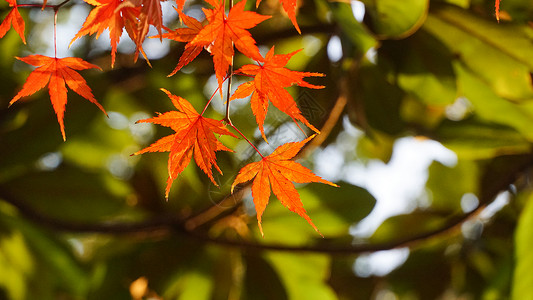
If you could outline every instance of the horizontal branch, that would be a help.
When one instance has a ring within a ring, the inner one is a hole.
[[[342,255],[351,255],[372,252],[388,250],[405,247],[411,247],[417,243],[438,237],[449,232],[460,232],[461,226],[464,222],[476,217],[486,206],[479,206],[478,208],[468,213],[452,218],[441,227],[436,229],[387,242],[375,243],[366,243],[351,245],[329,245],[325,243],[321,244],[298,246],[291,246],[279,244],[257,243],[255,242],[230,240],[221,238],[213,238],[193,232],[187,232],[188,235],[202,241],[219,245],[257,251],[272,251],[295,252]]]
[[[277,244],[258,243],[251,241],[240,241],[209,237],[205,233],[187,229],[184,221],[172,216],[157,216],[144,221],[126,223],[122,222],[97,223],[66,221],[43,215],[27,205],[23,202],[1,193],[0,198],[17,208],[19,213],[29,221],[59,231],[81,233],[93,233],[117,235],[132,234],[147,234],[146,236],[153,234],[159,236],[163,235],[181,234],[202,242],[223,246],[240,248],[245,250],[319,253],[341,255],[348,255],[387,250],[414,245],[415,243],[438,237],[449,232],[460,232],[461,225],[466,221],[475,217],[484,209],[485,205],[481,205],[476,209],[468,213],[452,217],[440,228],[398,239],[380,243],[371,243],[351,245],[342,245],[320,244],[300,246],[292,246]]]
[[[139,234],[155,235],[159,236],[163,235],[181,234],[206,243],[257,251],[274,251],[318,253],[343,255],[356,254],[385,250],[408,246],[420,241],[435,237],[455,229],[459,230],[461,224],[477,215],[485,206],[481,206],[471,212],[451,219],[440,228],[419,234],[387,242],[350,245],[335,245],[321,244],[301,246],[291,246],[276,244],[259,243],[250,241],[239,241],[220,238],[213,238],[197,231],[186,229],[182,220],[169,216],[157,216],[145,221],[133,222],[117,222],[101,223],[79,222],[61,220],[41,214],[22,202],[5,195],[0,195],[3,200],[17,208],[22,216],[33,223],[44,226],[50,229],[64,232],[105,234],[116,235]]]
[[[0,199],[14,206],[23,217],[32,222],[37,224],[46,226],[50,229],[67,232],[88,233],[97,233],[117,235],[124,234],[144,233],[164,230],[168,230],[176,226],[180,226],[181,222],[179,219],[173,216],[158,216],[148,220],[136,222],[113,222],[97,223],[73,221],[57,219],[53,217],[47,216],[37,211],[24,202],[6,193],[0,186]]]

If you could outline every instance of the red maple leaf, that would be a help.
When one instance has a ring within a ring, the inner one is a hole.
[[[140,13],[140,9],[136,7],[122,5],[123,0],[83,0],[86,2],[94,6],[81,28],[72,40],[69,46],[79,38],[85,35],[91,35],[95,33],[97,40],[104,30],[109,29],[109,35],[111,42],[111,57],[112,55],[111,65],[114,66],[118,44],[122,35],[123,30],[125,27],[129,28],[129,32],[136,28],[137,21],[137,17]]]
[[[296,20],[296,14],[297,0],[280,0],[280,2],[296,30],[301,34],[301,32]],[[256,3],[256,7],[258,7],[261,1],[262,0],[257,0]]]
[[[263,138],[267,141],[264,131],[264,122],[268,108],[269,101],[280,110],[290,116],[295,122],[299,120],[314,131],[318,133],[319,131],[305,119],[291,95],[284,88],[294,85],[316,89],[320,89],[325,87],[311,84],[304,81],[304,77],[315,76],[325,76],[321,73],[301,72],[289,70],[285,66],[293,55],[302,50],[283,55],[274,55],[274,47],[272,47],[264,58],[264,63],[259,65],[244,65],[234,73],[254,77],[254,80],[240,85],[230,99],[230,100],[242,98],[252,95],[251,100],[251,107],[254,114]]]
[[[203,117],[200,113],[199,115],[188,101],[181,97],[173,95],[165,89],[160,89],[168,95],[177,110],[161,114],[153,118],[145,119],[138,121],[138,123],[153,123],[172,128],[176,133],[162,138],[146,148],[133,154],[137,155],[149,152],[170,152],[168,162],[168,172],[169,176],[167,181],[166,194],[167,200],[172,183],[187,166],[193,156],[197,164],[215,185],[218,185],[213,178],[212,171],[213,165],[220,174],[223,174],[216,162],[216,151],[233,151],[221,143],[214,134],[236,136],[229,131],[221,121]]]
[[[213,58],[215,72],[218,82],[222,93],[222,84],[230,66],[234,55],[233,45],[243,54],[255,60],[262,61],[262,58],[256,45],[255,41],[247,30],[271,17],[262,15],[249,11],[244,11],[246,0],[241,1],[231,8],[228,15],[225,14],[225,2],[217,0],[205,0],[215,8],[213,9],[203,9],[205,15],[208,22],[186,46],[186,51],[182,56],[189,57],[184,60],[184,65],[193,60],[195,56],[190,55],[191,51],[187,52],[188,48],[193,47],[208,48]]]
[[[305,144],[315,136],[314,135],[300,142],[287,143],[280,146],[270,155],[262,158],[261,161],[251,163],[247,165],[240,170],[233,183],[231,188],[232,194],[236,185],[253,179],[252,190],[252,195],[257,214],[258,225],[262,235],[264,235],[261,224],[261,217],[268,203],[271,192],[271,187],[273,192],[284,206],[302,217],[318,232],[317,228],[313,223],[307,214],[300,199],[299,195],[292,182],[300,183],[319,182],[337,187],[337,185],[321,178],[313,173],[307,168],[298,163],[291,160],[301,149]]]
[[[25,35],[24,37],[25,24],[23,19],[18,10],[18,6],[17,5],[16,0],[6,0],[9,4],[9,6],[13,8],[8,14],[0,26],[0,38],[4,37],[7,32],[12,26],[14,30],[18,33],[24,44],[26,44]]]
[[[104,109],[97,101],[94,97],[90,88],[80,74],[74,71],[94,68],[101,70],[98,66],[89,63],[79,58],[72,57],[62,58],[57,58],[40,55],[32,55],[22,58],[16,57],[17,59],[29,64],[38,67],[31,72],[23,86],[21,91],[10,101],[9,105],[11,105],[21,98],[27,96],[31,95],[43,88],[48,84],[50,98],[59,123],[63,139],[66,140],[63,120],[64,116],[65,106],[67,102],[67,90],[66,85],[76,93],[95,104],[101,110],[105,113]]]

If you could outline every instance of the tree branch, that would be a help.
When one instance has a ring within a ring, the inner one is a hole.
[[[166,230],[178,225],[182,222],[174,216],[157,216],[152,219],[144,221],[127,223],[123,222],[96,223],[67,221],[44,215],[34,209],[24,202],[5,192],[5,189],[0,187],[0,199],[14,206],[23,217],[32,222],[56,230],[69,232],[86,233],[98,233],[118,235],[123,234],[142,233]]]
[[[81,233],[95,233],[116,235],[141,234],[152,236],[170,236],[174,233],[185,235],[202,242],[224,246],[259,251],[270,251],[301,252],[345,255],[386,250],[402,247],[411,246],[415,243],[455,230],[460,231],[460,226],[466,221],[478,215],[485,206],[481,205],[474,211],[457,217],[453,217],[440,228],[419,234],[382,243],[374,243],[351,245],[329,245],[324,243],[320,244],[300,246],[290,246],[278,244],[267,244],[248,241],[240,241],[209,237],[204,233],[187,229],[184,222],[173,216],[158,216],[144,221],[127,223],[121,222],[99,223],[77,222],[61,220],[41,214],[22,202],[2,193],[0,198],[17,208],[19,213],[28,220],[36,224],[44,226],[57,231]]]
[[[533,154],[497,157],[485,166],[483,176],[480,181],[481,190],[479,207],[474,211],[457,216],[453,215],[439,228],[418,234],[381,243],[371,243],[351,245],[336,245],[321,243],[313,245],[293,246],[259,243],[252,241],[240,241],[209,237],[206,233],[195,229],[200,225],[213,219],[213,215],[217,216],[222,211],[226,211],[224,207],[219,206],[220,211],[211,211],[213,208],[188,220],[182,220],[174,216],[160,215],[144,221],[128,223],[121,222],[99,223],[77,222],[61,220],[41,214],[23,202],[7,193],[0,186],[0,198],[14,206],[23,217],[36,224],[60,231],[83,233],[97,233],[117,235],[126,234],[144,234],[150,236],[170,236],[174,234],[184,235],[206,243],[257,251],[272,251],[305,252],[344,255],[356,254],[384,250],[388,250],[400,247],[413,246],[417,243],[449,233],[460,232],[461,225],[466,221],[476,217],[488,204],[494,200],[498,193],[505,190],[525,171],[533,165]],[[240,197],[246,190],[239,190],[234,196]],[[229,201],[235,201],[235,199],[225,198],[222,203]],[[187,223],[194,219],[196,223]]]

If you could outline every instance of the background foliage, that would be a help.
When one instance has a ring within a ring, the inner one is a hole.
[[[349,230],[371,213],[377,200],[364,188],[353,185],[350,172],[333,178],[341,189],[313,183],[299,188],[306,210],[325,237],[321,238],[306,221],[282,207],[273,197],[263,216],[264,239],[260,237],[247,188],[229,197],[229,188],[235,174],[254,154],[241,140],[229,139],[223,143],[240,150],[238,155],[218,153],[218,161],[225,175],[218,178],[221,188],[217,188],[194,166],[189,166],[174,184],[168,202],[164,200],[167,159],[164,155],[129,156],[169,131],[133,122],[173,108],[159,86],[188,99],[199,110],[216,84],[209,55],[205,52],[181,73],[167,79],[184,47],[175,42],[156,49],[144,43],[148,54],[153,49],[152,69],[142,62],[132,64],[132,44],[121,43],[115,68],[111,70],[108,50],[92,38],[82,38],[72,50],[74,55],[104,68],[104,72],[85,71],[84,75],[109,118],[76,94],[70,93],[65,121],[69,141],[63,142],[46,92],[40,92],[29,101],[6,108],[9,101],[19,89],[30,70],[12,57],[48,51],[46,40],[42,35],[51,21],[40,16],[40,9],[20,9],[27,22],[26,36],[34,42],[26,47],[12,30],[0,42],[1,88],[0,102],[0,299],[140,299],[145,297],[176,299],[533,299],[531,264],[533,208],[529,175],[533,161],[533,87],[530,80],[533,69],[533,6],[529,0],[503,0],[500,24],[495,21],[493,0],[365,0],[365,21],[356,20],[350,3],[319,0],[304,0],[297,16],[303,34],[299,36],[288,19],[280,14],[278,1],[264,1],[257,11],[272,14],[275,18],[251,31],[263,51],[275,44],[277,53],[287,53],[303,47],[304,51],[291,60],[291,69],[327,74],[312,83],[325,85],[327,89],[314,91],[291,90],[309,121],[322,131],[301,163],[311,166],[333,146],[345,164],[390,162],[396,141],[407,137],[437,141],[457,154],[457,163],[449,165],[434,161],[429,168],[426,187],[409,213],[390,217],[370,237],[352,236]],[[270,145],[262,144],[246,100],[237,100],[232,120],[248,136],[254,136],[266,151],[282,143],[303,138],[288,120],[272,111],[267,118]],[[405,257],[396,269],[382,274],[373,272],[367,262],[373,253],[401,247]],[[88,14],[88,4],[72,0],[59,13],[59,37],[77,16]],[[189,1],[184,11],[196,13],[203,3]],[[221,103],[219,112],[209,110],[209,117],[220,119],[223,115]],[[341,46],[342,56],[336,57],[328,47]],[[71,35],[59,47],[65,56]],[[177,24],[176,15],[165,21]]]

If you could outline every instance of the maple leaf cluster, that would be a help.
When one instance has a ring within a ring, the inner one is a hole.
[[[148,60],[142,46],[151,25],[156,27],[160,41],[164,38],[186,43],[177,65],[169,75],[173,75],[195,59],[204,48],[211,55],[221,97],[224,81],[233,76],[242,76],[251,79],[240,85],[226,100],[228,108],[224,121],[204,117],[186,99],[174,95],[165,89],[161,89],[169,97],[176,109],[138,122],[143,123],[152,123],[171,128],[176,132],[131,155],[137,155],[149,152],[169,152],[168,163],[168,176],[165,194],[167,200],[173,182],[189,164],[193,157],[197,165],[208,177],[213,184],[217,185],[212,173],[213,168],[222,174],[216,160],[216,151],[233,151],[220,142],[218,137],[226,135],[237,138],[226,126],[228,125],[249,142],[261,157],[260,161],[249,163],[240,170],[231,187],[232,194],[237,185],[253,181],[251,189],[260,231],[263,235],[261,220],[272,191],[284,206],[303,217],[314,229],[318,231],[305,210],[293,183],[319,182],[333,186],[337,185],[315,175],[308,169],[293,160],[298,153],[319,131],[305,118],[287,89],[293,85],[314,89],[321,89],[325,86],[311,84],[305,81],[305,77],[323,77],[321,73],[292,71],[285,67],[289,61],[299,50],[286,54],[275,54],[273,45],[265,56],[261,55],[255,40],[248,30],[272,17],[245,10],[246,0],[231,5],[227,14],[225,0],[204,0],[212,8],[202,8],[206,20],[201,21],[189,16],[183,11],[185,0],[175,0],[178,15],[184,27],[169,29],[163,25],[161,2],[167,0],[83,0],[93,7],[80,29],[71,41],[69,46],[82,36],[95,34],[97,39],[105,30],[109,32],[111,51],[111,67],[115,64],[118,44],[124,31],[136,45],[135,62],[140,52]],[[35,54],[17,59],[35,67],[20,90],[8,104],[13,104],[23,97],[29,96],[47,86],[63,139],[66,140],[65,128],[63,119],[67,102],[67,86],[76,93],[93,103],[105,113],[104,108],[98,103],[86,82],[77,71],[101,68],[76,57],[57,58]],[[302,141],[283,144],[265,157],[231,122],[229,116],[229,105],[232,100],[250,97],[250,105],[263,139],[268,143],[264,125],[270,103],[287,115],[300,127],[300,122],[316,133]],[[68,0],[56,5],[50,5],[44,0],[42,6],[34,4],[17,4],[16,0],[6,0],[11,9],[0,25],[0,39],[13,27],[25,45],[25,23],[18,9],[22,6],[27,7],[52,8],[57,16],[59,10]],[[297,0],[280,0],[282,6],[297,31],[301,32],[296,20]],[[255,63],[244,65],[232,72],[235,49]],[[495,0],[495,14],[498,21],[500,17],[500,0]],[[54,20],[54,38],[56,34],[56,25]],[[262,0],[256,0],[257,8]]]
[[[173,30],[163,26],[161,0],[83,0],[93,7],[77,34],[72,39],[69,46],[82,36],[96,34],[96,39],[108,29],[111,46],[111,67],[115,65],[117,48],[124,30],[136,45],[135,62],[140,52],[148,60],[142,46],[151,25],[158,30],[158,37],[186,43],[184,50],[176,66],[169,76],[173,75],[196,58],[204,48],[211,54],[221,97],[223,82],[232,76],[244,76],[251,79],[240,85],[227,100],[228,109],[224,121],[204,117],[203,112],[199,114],[188,101],[163,89],[176,109],[138,122],[158,124],[172,129],[176,132],[131,155],[137,155],[149,152],[169,152],[168,163],[168,176],[165,194],[167,200],[173,182],[189,164],[193,157],[197,165],[208,177],[213,184],[217,185],[212,173],[213,168],[222,174],[216,160],[216,151],[233,151],[220,142],[218,137],[225,135],[238,138],[226,127],[226,123],[248,141],[261,157],[259,161],[247,164],[240,170],[231,187],[232,194],[237,185],[252,181],[251,190],[256,210],[259,229],[262,235],[261,219],[272,192],[285,207],[301,216],[318,232],[317,228],[306,212],[293,183],[319,182],[333,186],[338,186],[321,178],[293,160],[298,153],[319,131],[302,114],[287,88],[294,85],[314,89],[321,89],[325,86],[309,84],[303,78],[325,76],[320,73],[292,71],[285,67],[289,61],[299,50],[286,54],[275,54],[273,45],[265,56],[261,55],[255,40],[248,30],[272,17],[245,10],[246,0],[231,6],[227,14],[225,0],[204,0],[213,8],[202,8],[205,18],[203,22],[187,15],[183,11],[185,0],[176,0],[176,10],[184,26]],[[82,59],[72,57],[60,58],[35,54],[17,59],[35,67],[20,90],[11,101],[9,105],[48,86],[51,103],[56,114],[63,139],[66,140],[65,128],[63,120],[67,98],[67,86],[76,93],[93,103],[105,113],[104,109],[96,100],[85,80],[77,71],[101,68]],[[264,128],[264,124],[270,103],[286,114],[301,128],[298,121],[316,133],[302,141],[283,144],[275,149],[270,155],[264,156],[229,120],[229,105],[232,100],[250,97],[250,105],[263,139],[268,142]],[[25,25],[16,0],[6,0],[12,9],[0,25],[0,39],[13,27],[25,44]],[[296,30],[302,33],[296,21],[296,0],[279,0]],[[256,63],[246,64],[232,72],[235,49]],[[41,9],[53,8],[56,15],[63,3],[53,6],[44,1]],[[499,22],[499,0],[495,0],[496,17]],[[54,20],[54,37],[56,33],[56,25]],[[256,0],[257,8],[262,0]]]
[[[72,40],[70,45],[79,38],[86,35],[91,35],[96,33],[96,38],[100,37],[104,30],[108,30],[111,43],[111,65],[114,65],[116,57],[117,47],[123,33],[124,29],[136,46],[135,56],[134,60],[137,60],[139,52],[147,59],[143,49],[142,44],[148,33],[150,25],[153,25],[161,36],[163,27],[162,20],[161,0],[83,0],[89,4],[95,6],[91,11],[85,21],[82,27]]]
[[[287,88],[294,85],[318,90],[325,86],[309,84],[303,78],[325,76],[320,73],[292,71],[285,67],[289,61],[299,50],[286,54],[275,54],[273,45],[265,56],[261,55],[255,40],[248,30],[272,17],[245,10],[246,0],[236,3],[227,14],[225,0],[204,0],[213,8],[202,8],[206,19],[202,22],[182,12],[185,0],[176,0],[176,10],[184,26],[173,30],[164,26],[160,0],[83,0],[94,7],[69,45],[83,36],[96,34],[96,39],[108,29],[111,46],[111,67],[115,64],[117,47],[124,30],[136,45],[135,62],[140,52],[146,58],[142,45],[150,26],[157,28],[159,40],[164,38],[186,43],[184,50],[176,66],[169,76],[173,75],[196,58],[204,48],[211,54],[221,97],[223,82],[232,76],[244,76],[251,79],[240,85],[232,96],[228,94],[227,105],[234,99],[250,97],[250,105],[263,139],[268,142],[264,128],[264,124],[270,103],[286,114],[299,126],[299,121],[316,133],[302,141],[283,144],[265,157],[230,121],[228,112],[224,119],[236,131],[251,144],[261,157],[260,161],[249,163],[240,170],[231,187],[232,194],[237,185],[253,181],[251,189],[260,231],[263,235],[261,220],[272,191],[282,204],[305,219],[314,229],[319,231],[307,214],[293,183],[319,182],[333,186],[337,185],[315,175],[308,169],[293,160],[303,146],[319,132],[302,114]],[[171,128],[175,133],[164,137],[132,155],[137,155],[149,152],[169,152],[168,163],[168,176],[165,194],[167,200],[173,182],[189,164],[193,157],[198,167],[206,174],[213,184],[217,185],[212,173],[213,168],[222,174],[216,160],[216,151],[233,151],[219,141],[218,137],[225,135],[237,138],[226,126],[225,122],[205,117],[183,98],[172,94],[165,89],[161,89],[169,97],[176,109],[138,122],[143,123],[152,123]],[[30,74],[22,88],[11,101],[9,105],[48,86],[51,103],[56,114],[63,139],[66,140],[63,118],[67,101],[67,87],[94,104],[105,113],[104,108],[98,103],[84,79],[77,71],[88,69],[102,69],[79,58],[70,57],[64,58],[50,57],[36,54],[17,59],[36,67]],[[6,0],[12,9],[0,25],[0,39],[12,26],[25,44],[24,28],[25,23],[18,10],[19,6],[15,0]],[[296,30],[302,33],[296,21],[296,0],[279,0]],[[256,63],[244,65],[233,72],[234,48]],[[55,6],[48,5],[44,0],[42,9],[53,8],[56,14],[63,3]],[[499,22],[499,0],[495,1],[496,17]],[[256,7],[262,1],[257,0]]]
[[[185,27],[169,31],[161,37],[187,43],[175,69],[168,76],[173,75],[186,65],[194,60],[203,49],[207,49],[213,58],[214,69],[221,97],[223,83],[228,76],[242,75],[253,79],[238,87],[228,101],[251,96],[251,106],[263,138],[268,141],[264,130],[264,123],[270,102],[296,122],[301,122],[317,133],[320,132],[304,118],[287,88],[294,85],[316,89],[325,88],[304,81],[305,77],[325,75],[318,73],[291,71],[285,67],[289,60],[300,50],[284,55],[275,55],[273,46],[264,57],[260,53],[255,41],[248,30],[271,17],[244,10],[247,1],[242,1],[233,6],[226,15],[224,0],[206,0],[213,8],[202,8],[206,17],[205,24],[177,10]],[[215,134],[235,136],[228,131],[222,122],[204,117],[196,112],[186,100],[163,90],[171,99],[178,111],[161,114],[156,117],[139,121],[153,123],[172,128],[177,133],[160,139],[153,144],[135,154],[150,152],[170,152],[168,160],[168,175],[166,193],[167,199],[172,183],[189,163],[193,155],[197,164],[216,186],[212,173],[213,166],[221,175],[222,172],[216,163],[215,152],[220,150],[231,151],[216,139]],[[291,160],[311,137],[301,142],[282,145],[269,156],[264,156],[260,153],[262,160],[244,167],[235,180],[232,189],[237,185],[255,179],[252,188],[252,195],[256,208],[259,227],[262,234],[261,217],[268,202],[271,188],[282,204],[303,217],[318,231],[305,211],[292,182],[318,182],[335,185],[313,174],[310,170]],[[233,73],[228,74],[229,68],[233,63],[234,48],[257,63],[243,66]],[[229,123],[236,131],[236,127]]]

